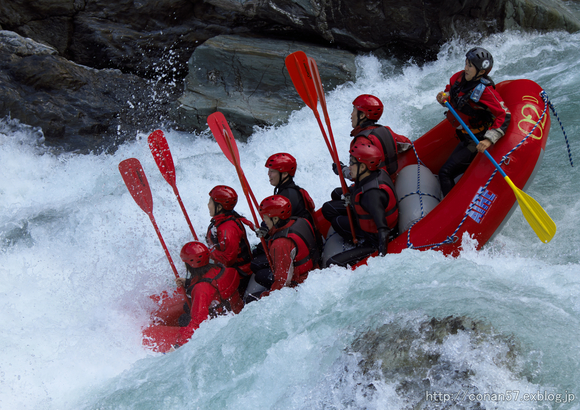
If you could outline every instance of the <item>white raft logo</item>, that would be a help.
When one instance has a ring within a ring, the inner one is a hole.
[[[497,196],[488,190],[484,190],[481,186],[477,193],[474,197],[471,204],[470,208],[468,210],[468,216],[478,223],[480,223],[493,203]]]

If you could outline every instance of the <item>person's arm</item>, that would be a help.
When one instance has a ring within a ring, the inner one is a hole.
[[[294,243],[289,238],[278,238],[271,243],[269,250],[273,266],[274,283],[271,287],[271,291],[280,289],[285,286],[289,285],[292,279],[294,272],[294,267],[293,263],[296,252]]]
[[[385,126],[389,131],[393,137],[395,141],[397,148],[397,153],[401,153],[406,151],[412,147],[412,143],[411,140],[404,136],[396,133],[389,127]]]
[[[511,119],[511,114],[501,97],[493,87],[489,86],[488,85],[480,98],[479,103],[487,107],[495,118],[493,123],[484,135],[484,139],[478,146],[478,151],[481,152],[497,142],[506,132]],[[484,142],[486,146],[484,150],[480,150],[480,146]]]
[[[191,318],[189,324],[185,327],[180,328],[179,336],[177,342],[180,346],[186,343],[192,336],[195,330],[197,330],[202,322],[206,320],[209,316],[209,307],[212,301],[218,299],[216,288],[207,283],[199,283],[192,289]]]

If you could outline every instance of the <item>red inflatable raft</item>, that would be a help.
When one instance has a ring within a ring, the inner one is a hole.
[[[500,229],[517,207],[516,198],[513,191],[489,160],[482,153],[478,155],[450,193],[437,205],[389,243],[389,253],[398,253],[407,248],[423,250],[430,249],[438,250],[447,255],[457,255],[462,247],[462,237],[466,232],[477,241],[478,250],[484,246]],[[517,187],[523,189],[530,184],[541,163],[547,140],[550,126],[549,112],[540,94],[543,88],[531,80],[512,80],[497,84],[496,88],[511,112],[511,121],[506,135],[488,150]],[[415,147],[399,156],[399,173],[409,166],[416,170],[419,158],[421,164],[428,168],[431,176],[436,175],[457,144],[454,127],[445,119],[413,143]],[[184,296],[177,292],[170,296],[166,293],[152,298],[159,306],[152,314],[153,325],[143,330],[143,344],[154,351],[168,352],[179,331],[177,320],[183,312]],[[321,231],[326,236],[329,226],[318,211],[317,216]],[[359,263],[354,267],[364,264],[366,260]],[[402,208],[404,202],[400,196]]]
[[[498,232],[517,207],[516,198],[513,191],[488,158],[479,153],[468,169],[459,180],[451,192],[427,214],[389,243],[388,253],[399,253],[405,248],[438,250],[447,255],[457,255],[462,246],[462,236],[466,232],[477,241],[479,250]],[[531,80],[513,80],[499,83],[496,87],[511,113],[511,121],[506,134],[487,151],[499,164],[516,186],[523,190],[530,184],[541,163],[549,133],[550,123],[549,113],[541,96],[542,88]],[[454,129],[448,120],[444,120],[414,142],[415,150],[411,149],[399,156],[399,174],[411,165],[416,171],[417,157],[435,176],[458,143]],[[329,226],[320,215],[319,220],[324,229]],[[401,199],[397,179],[397,190]],[[403,205],[401,200],[400,213]]]

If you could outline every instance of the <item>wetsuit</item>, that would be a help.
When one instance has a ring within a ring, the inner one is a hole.
[[[479,141],[487,139],[494,145],[505,133],[510,123],[511,115],[502,98],[496,90],[493,82],[490,78],[485,76],[481,79],[465,81],[464,71],[460,71],[452,76],[445,90],[450,96],[449,102]],[[476,144],[455,118],[451,112],[446,112],[447,118],[456,128],[456,133],[460,142],[439,172],[439,178],[443,195],[447,195],[455,184],[454,179],[466,170],[477,154]],[[472,99],[474,91],[481,83],[485,88],[477,102]]]
[[[296,184],[290,176],[287,180],[275,187],[274,191],[274,195],[280,195],[286,197],[291,202],[292,210],[292,216],[304,218],[307,219],[314,227],[314,222],[312,214],[314,210],[314,205],[308,193]],[[304,200],[306,195],[306,201]]]
[[[355,236],[360,242],[357,248],[337,255],[329,260],[327,264],[351,265],[378,250],[381,255],[386,254],[388,249],[388,241],[397,235],[398,212],[397,199],[392,180],[383,169],[376,171],[372,171],[370,175],[350,186],[350,193],[355,219]],[[324,204],[322,208],[322,215],[331,222],[333,229],[347,241],[352,240],[352,235],[344,201],[340,199],[342,192],[338,187],[332,194],[332,200]]]

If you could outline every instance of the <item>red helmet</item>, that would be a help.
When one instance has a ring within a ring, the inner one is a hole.
[[[294,176],[296,171],[297,165],[296,159],[291,155],[287,153],[278,153],[270,156],[266,162],[265,167],[279,171],[280,173],[287,172],[290,176]]]
[[[183,262],[190,266],[194,268],[206,266],[209,262],[209,250],[203,243],[199,242],[189,242],[184,245],[181,251],[180,256]]]
[[[220,204],[224,210],[229,211],[233,210],[238,200],[238,196],[234,189],[228,186],[222,185],[218,185],[213,188],[209,193],[209,195],[216,204]]]
[[[379,98],[369,94],[364,94],[359,96],[353,101],[353,105],[357,110],[361,111],[365,114],[367,118],[371,120],[376,121],[380,118],[383,112],[384,108],[382,103]]]
[[[377,170],[382,160],[382,154],[379,148],[371,144],[357,143],[349,151],[352,156],[355,157],[358,162],[365,164],[370,171]]]
[[[287,219],[291,216],[292,208],[291,203],[288,198],[280,195],[274,195],[264,199],[261,203],[259,209],[259,213],[262,215],[266,215],[271,218],[278,217],[283,220]]]

